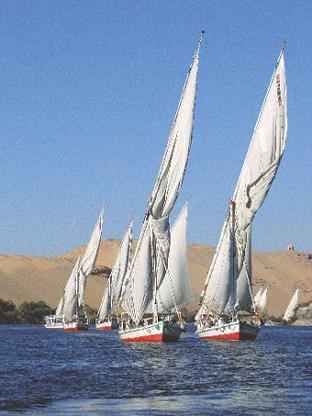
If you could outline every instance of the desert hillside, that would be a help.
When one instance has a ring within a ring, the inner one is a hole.
[[[66,282],[77,257],[82,251],[84,247],[79,247],[73,251],[56,257],[39,257],[8,255],[0,255],[0,298],[13,300],[17,305],[25,301],[34,301],[43,300],[52,307],[56,306],[61,296]],[[312,299],[312,255],[304,253],[286,252],[260,253],[253,252],[253,274],[254,294],[260,286],[268,286],[268,313],[278,316],[283,313],[295,289],[299,287],[300,295],[300,302],[306,302]],[[191,281],[197,300],[202,289],[208,268],[212,259],[214,248],[201,244],[193,244],[188,247],[188,258]],[[93,307],[97,308],[100,302],[105,282],[105,278],[93,275],[88,280],[86,295],[86,303]],[[115,240],[102,241],[96,268],[112,267],[120,242]],[[190,308],[195,309],[198,302],[194,301]]]

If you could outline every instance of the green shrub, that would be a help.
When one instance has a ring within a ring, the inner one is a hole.
[[[0,324],[9,324],[18,323],[19,321],[18,313],[16,309],[16,307],[12,300],[6,301],[4,299],[0,299]]]
[[[19,318],[21,323],[33,323],[35,324],[44,323],[44,318],[46,315],[50,315],[53,313],[53,309],[50,308],[45,302],[41,301],[37,302],[25,302],[20,305],[18,309]]]

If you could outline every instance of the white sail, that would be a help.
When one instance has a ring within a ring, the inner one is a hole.
[[[264,290],[262,287],[257,291],[257,292],[255,296],[254,297],[254,306],[257,307],[259,303],[259,301]]]
[[[153,275],[152,250],[149,223],[147,222],[142,230],[137,247],[136,255],[129,271],[125,293],[123,299],[124,308],[138,325],[153,297]]]
[[[238,268],[241,269],[244,260],[247,237],[246,229],[251,223],[256,213],[262,205],[276,175],[284,151],[287,134],[287,91],[284,58],[284,51],[282,50],[275,69],[265,98],[260,113],[244,163],[241,172],[233,198],[236,204],[236,239]]]
[[[104,210],[102,209],[99,216],[98,220],[94,229],[87,247],[85,252],[81,260],[80,268],[79,273],[79,287],[78,302],[79,306],[83,304],[86,280],[87,276],[91,273],[95,263],[100,245],[101,238],[102,234]]]
[[[197,78],[199,59],[199,52],[201,44],[201,38],[195,53],[192,64],[189,70],[184,86],[178,107],[169,136],[166,150],[161,165],[155,185],[149,201],[148,213],[150,216],[153,235],[155,236],[158,256],[157,259],[157,282],[159,286],[165,274],[166,266],[160,257],[164,258],[168,260],[170,245],[170,234],[169,215],[179,194],[183,181],[192,142],[193,125],[196,93]]]
[[[60,319],[64,318],[63,317],[64,303],[64,294],[60,300],[55,313],[55,318]]]
[[[158,290],[157,295],[158,311],[162,313],[169,313],[174,310],[176,306],[180,306],[194,300],[194,295],[189,280],[187,257],[186,233],[188,212],[187,205],[185,205],[182,209],[179,215],[171,229],[171,243],[168,264],[168,270]]]
[[[231,231],[230,221],[226,221],[223,228],[222,235],[219,245],[217,248],[217,254],[213,260],[213,267],[210,268],[209,273],[210,271],[208,282],[204,296],[203,303],[205,306],[217,313],[221,313],[234,308],[234,300],[232,294],[234,290],[234,259],[233,255],[234,243],[234,238],[232,230]]]
[[[104,290],[104,292],[100,307],[97,314],[98,319],[102,321],[110,315],[112,307],[120,300],[122,289],[123,284],[126,274],[128,270],[129,259],[132,241],[132,220],[129,225],[121,243],[119,251],[115,262],[112,270],[109,277],[109,281]]]
[[[287,308],[283,317],[283,320],[288,321],[295,315],[295,310],[297,307],[299,303],[299,290],[297,289],[294,294]]]
[[[287,132],[287,92],[284,59],[284,53],[282,49],[267,92],[260,113],[232,200],[231,207],[235,206],[234,213],[234,224],[235,234],[233,251],[229,250],[229,231],[231,219],[230,210],[227,215],[215,255],[207,276],[203,297],[202,306],[197,315],[198,319],[207,307],[221,313],[230,286],[234,289],[235,283],[246,264],[247,231],[256,213],[261,206],[269,190],[274,179],[284,151]],[[231,257],[235,252],[234,261],[235,272],[234,282],[230,283],[233,278],[229,268],[233,261]],[[231,296],[234,296],[233,302],[238,305],[238,296],[235,288]]]
[[[103,321],[110,315],[112,307],[111,292],[110,287],[111,289],[111,283],[109,280],[104,291],[104,295],[102,299],[100,307],[97,314],[97,319],[98,317],[99,321]]]
[[[63,312],[65,321],[71,322],[74,317],[78,313],[77,290],[78,278],[79,274],[80,260],[80,256],[76,262],[74,267],[68,280],[64,292],[64,308]]]
[[[139,323],[152,299],[154,291],[154,282],[159,287],[164,277],[168,261],[170,245],[170,231],[169,216],[177,198],[182,184],[188,160],[192,139],[194,113],[199,55],[199,51],[201,43],[201,38],[186,79],[178,107],[170,133],[167,146],[153,191],[149,200],[148,208],[132,263],[127,278],[127,288],[124,299],[125,308],[135,322]]]
[[[111,282],[112,294],[111,293],[112,300],[112,304],[116,304],[116,302],[120,299],[123,283],[127,272],[129,267],[129,260],[132,243],[132,221],[131,221],[123,238],[120,247],[118,255],[113,267],[110,278],[111,278]]]
[[[253,302],[251,289],[252,281],[251,282],[252,276],[252,259],[251,254],[252,256],[251,243],[251,224],[247,229],[247,240],[245,257],[245,261],[242,268],[237,281],[237,308],[244,310],[252,310]]]
[[[261,294],[258,301],[258,308],[261,312],[265,312],[266,311],[267,301],[267,294],[268,288],[265,288]]]

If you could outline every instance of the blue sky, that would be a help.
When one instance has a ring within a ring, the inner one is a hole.
[[[206,33],[201,53],[193,146],[183,188],[171,220],[189,198],[189,241],[216,245],[225,215],[228,199],[232,195],[262,102],[283,41],[288,40],[285,57],[288,85],[289,131],[285,154],[276,179],[266,201],[254,220],[253,246],[258,251],[282,250],[292,241],[298,250],[311,251],[312,175],[311,167],[312,147],[312,83],[311,79],[312,55],[312,2],[307,1],[66,1],[0,1],[0,129],[1,151],[0,176],[0,252],[39,255],[54,255],[70,250],[87,241],[104,200],[106,205],[104,238],[120,238],[133,211],[136,219],[135,235],[137,236],[165,147],[169,130],[200,30],[204,28]]]

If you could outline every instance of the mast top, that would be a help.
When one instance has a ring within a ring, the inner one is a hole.
[[[197,56],[198,58],[200,48],[202,43],[204,32],[205,34],[205,30],[201,30],[201,31],[199,39],[198,45],[196,49],[194,57]]]
[[[283,44],[281,50],[283,53],[285,50],[287,45],[287,41],[285,40],[284,39]]]
[[[287,43],[287,41],[285,40],[283,41],[283,45],[282,47],[277,61],[275,69],[276,68],[277,68],[281,59],[282,55],[283,56]]]

